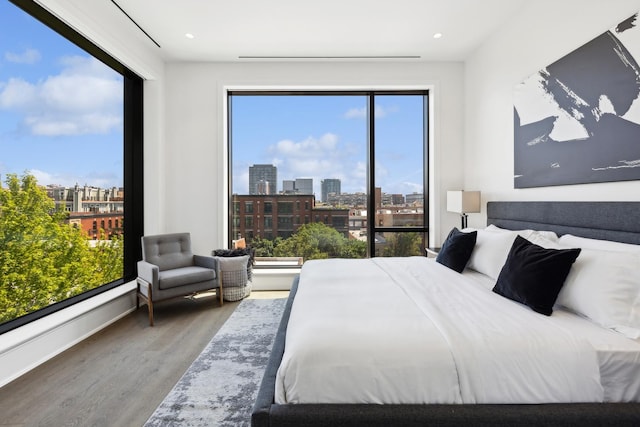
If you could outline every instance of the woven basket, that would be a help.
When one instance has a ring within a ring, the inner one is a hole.
[[[238,301],[245,298],[250,295],[252,287],[252,283],[248,282],[246,286],[240,287],[223,287],[223,297],[225,301]]]

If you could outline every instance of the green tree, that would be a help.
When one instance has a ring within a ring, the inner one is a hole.
[[[421,247],[420,249],[421,238],[420,233],[414,232],[406,232],[401,233],[393,233],[389,234],[386,240],[386,245],[383,250],[383,256],[404,256],[421,255]]]
[[[123,255],[124,255],[123,236],[119,234],[108,239],[103,229],[101,229],[99,235],[99,240],[96,241],[96,245],[90,249],[93,260],[92,265],[95,266],[94,271],[94,283],[105,284],[118,279],[122,276],[124,268]]]
[[[81,230],[65,223],[66,213],[55,211],[55,204],[38,184],[34,176],[26,174],[20,178],[13,173],[6,176],[6,188],[0,188],[0,322],[5,322],[93,288],[122,276],[122,242],[117,239],[114,243],[100,243],[94,249],[89,246],[87,238]]]
[[[282,240],[279,236],[275,240],[271,240],[259,237],[253,237],[250,242],[251,247],[255,250],[255,257],[274,257],[274,247]]]
[[[304,260],[334,258],[339,257],[360,258],[366,256],[366,243],[362,242],[356,243],[349,240],[336,230],[322,223],[311,223],[301,226],[296,233],[281,242],[274,247],[274,256],[302,256]]]
[[[342,258],[362,258],[366,257],[367,251],[367,242],[355,239],[345,239],[345,241],[341,247],[340,256]]]

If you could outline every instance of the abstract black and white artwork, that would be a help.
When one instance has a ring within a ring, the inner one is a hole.
[[[514,187],[521,188],[587,183],[640,180],[640,66],[635,58],[640,59],[640,31],[637,27],[636,14],[528,78],[515,87],[514,99]]]

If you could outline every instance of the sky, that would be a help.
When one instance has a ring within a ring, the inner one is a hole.
[[[277,189],[282,191],[282,181],[300,178],[312,178],[314,182],[314,191],[318,199],[321,195],[321,179],[340,178],[342,193],[366,192],[368,126],[366,116],[367,98],[361,95],[328,95],[318,96],[286,95],[239,95],[233,97],[231,110],[232,170],[233,193],[249,195],[249,166],[256,164],[272,164],[276,166],[278,175]],[[383,95],[376,97],[375,109],[376,161],[376,186],[381,187],[383,192],[393,194],[423,193],[423,97],[418,95],[406,96]]]
[[[66,186],[87,185],[105,188],[123,186],[123,80],[121,75],[7,1],[0,1],[0,173],[3,183],[7,174],[14,173],[20,176],[27,172],[35,176],[41,185],[56,184]]]

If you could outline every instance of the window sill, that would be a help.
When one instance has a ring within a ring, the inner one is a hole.
[[[136,285],[135,281],[124,284],[25,325],[6,332],[0,336],[0,387],[18,377],[84,339],[135,309],[135,293]]]
[[[253,269],[252,285],[252,289],[258,291],[269,291],[290,290],[293,280],[300,272],[300,267],[288,266],[285,267],[278,267],[270,268],[266,267],[256,268]]]

